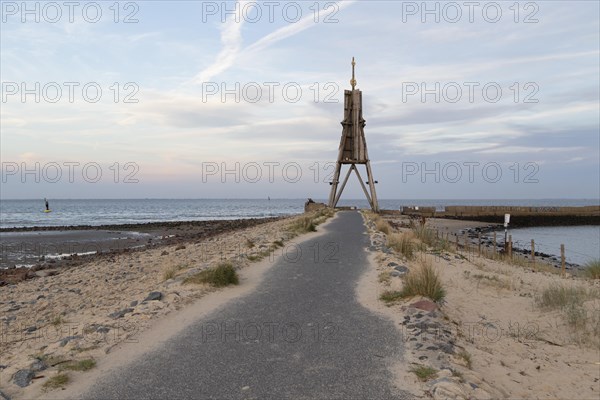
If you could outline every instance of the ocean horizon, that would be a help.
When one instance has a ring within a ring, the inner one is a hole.
[[[145,198],[143,199],[49,199],[50,213],[44,213],[45,205],[43,199],[20,199],[0,200],[0,228],[5,229],[11,228],[92,225],[90,226],[146,223],[151,222],[198,221],[216,219],[233,219],[274,217],[303,213],[306,198],[238,199],[191,199]],[[394,210],[408,206],[420,206],[435,207],[440,211],[446,206],[464,205],[469,206],[577,206],[600,205],[599,199],[379,199],[380,208]],[[366,199],[341,199],[338,206],[354,206],[358,208],[370,208]],[[317,202],[327,202],[322,198],[313,198]]]

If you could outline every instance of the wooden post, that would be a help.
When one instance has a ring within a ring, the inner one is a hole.
[[[497,252],[497,247],[496,232],[494,232],[493,235],[493,254],[494,256]]]
[[[455,236],[456,244],[456,250],[458,253],[459,247],[459,242],[458,235],[456,232]]]
[[[532,239],[531,242],[531,260],[534,267],[535,267],[535,246],[534,239]]]
[[[508,242],[508,256],[512,261],[512,235],[509,235]]]
[[[467,253],[467,259],[469,259],[469,249],[467,241],[467,237],[465,234],[464,241],[464,246],[465,250]]]
[[[565,248],[564,244],[561,244],[561,269],[563,278],[565,275],[566,277],[566,273],[565,256]]]
[[[478,233],[478,256],[481,256],[481,233]]]

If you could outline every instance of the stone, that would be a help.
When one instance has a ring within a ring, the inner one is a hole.
[[[407,267],[399,265],[398,265],[394,267],[394,269],[402,274],[405,274],[409,272],[409,269]]]
[[[402,274],[400,272],[396,271],[391,271],[389,275],[392,277],[400,277]]]
[[[42,360],[40,360],[38,359],[31,364],[30,367],[31,370],[37,372],[42,371],[48,368],[48,365]]]
[[[100,326],[96,328],[96,332],[101,333],[108,333],[110,330],[110,328],[105,326]]]
[[[66,346],[70,341],[78,339],[82,339],[83,337],[79,335],[75,335],[73,336],[68,336],[61,340],[59,346],[62,347]]]
[[[390,262],[386,265],[388,265],[388,267],[395,267],[399,265],[400,264],[398,264],[394,262]]]
[[[169,255],[169,252],[165,251],[162,251],[161,254],[161,256],[164,256]]]
[[[130,304],[130,307],[134,307],[138,305],[138,301],[136,299],[134,302],[133,300]]]
[[[428,300],[420,300],[410,305],[413,307],[426,311],[433,311],[437,309],[437,305],[434,303]]]
[[[30,384],[32,380],[35,375],[34,371],[33,371],[29,369],[23,369],[25,370],[20,370],[15,373],[13,377],[13,382],[18,386],[22,388],[26,387]]]
[[[34,275],[38,277],[46,277],[53,276],[58,274],[58,270],[54,270],[48,269],[47,270],[43,270],[35,271]]]
[[[443,343],[439,345],[439,349],[443,352],[447,354],[453,354],[455,353],[454,346],[451,344],[447,343]]]
[[[37,330],[37,327],[33,326],[31,326],[25,329],[26,334],[27,333],[31,333]]]
[[[11,400],[10,397],[0,390],[0,400]]]
[[[162,299],[163,295],[161,292],[155,291],[154,292],[150,292],[148,296],[144,300],[144,302],[149,301],[158,301]]]
[[[122,318],[125,314],[135,311],[134,310],[133,308],[125,308],[127,309],[120,310],[112,313],[108,315],[110,317],[114,319]]]
[[[458,384],[451,381],[446,378],[442,378],[434,385],[431,391],[434,399],[438,400],[445,399],[443,400],[452,399],[468,399],[469,397],[464,391]]]

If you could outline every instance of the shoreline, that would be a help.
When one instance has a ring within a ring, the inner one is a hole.
[[[169,222],[156,222],[140,224],[108,225],[83,229],[79,226],[65,227],[42,227],[38,230],[30,229],[0,232],[2,240],[2,252],[0,262],[0,286],[17,283],[30,278],[48,275],[41,271],[75,267],[97,260],[108,259],[124,253],[132,253],[172,245],[182,246],[192,242],[206,239],[221,234],[290,218],[289,217],[275,217],[221,220]]]

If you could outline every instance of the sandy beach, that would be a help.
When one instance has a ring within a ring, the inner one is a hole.
[[[358,292],[368,306],[394,320],[406,339],[406,364],[400,372],[403,381],[419,386],[424,397],[446,398],[596,399],[600,394],[600,281],[575,278],[572,274],[562,278],[551,267],[541,272],[521,262],[511,263],[478,256],[461,248],[457,251],[451,246],[441,250],[427,245],[410,260],[387,247],[388,234],[380,231],[370,215],[366,217],[372,241],[372,269]],[[446,290],[444,301],[436,304],[425,298],[412,298],[385,303],[379,298],[384,292],[402,290],[405,275],[425,264],[432,265]],[[568,319],[575,317],[565,309],[545,310],[537,302],[547,289],[556,286],[590,294],[578,310],[578,324],[572,324]],[[389,234],[412,234],[408,219],[400,218],[385,218],[392,226],[405,227],[391,230]],[[432,220],[427,223],[433,229],[458,229],[459,221]],[[417,379],[410,367],[430,367],[433,375],[424,381]]]
[[[230,262],[240,271],[261,260],[272,261],[277,255],[294,248],[293,239],[300,233],[293,227],[297,221],[307,218],[316,218],[315,223],[323,222],[326,217],[316,213],[280,219],[262,220],[212,221],[208,223],[193,223],[191,228],[167,226],[166,232],[180,231],[170,238],[173,242],[133,251],[120,251],[86,258],[74,265],[64,264],[57,268],[37,270],[34,277],[1,287],[2,316],[0,321],[2,344],[0,355],[0,385],[2,392],[14,398],[32,398],[44,393],[42,389],[44,382],[57,373],[62,363],[80,360],[99,360],[119,344],[138,341],[138,335],[148,329],[154,321],[185,307],[217,289],[205,284],[182,284],[184,279],[225,261]],[[24,389],[16,384],[22,374]]]
[[[454,399],[525,398],[593,399],[600,393],[600,344],[598,330],[600,303],[600,283],[529,268],[525,265],[480,257],[461,248],[422,246],[411,259],[387,246],[389,235],[414,232],[406,217],[384,217],[391,230],[382,232],[370,214],[364,213],[370,239],[370,265],[357,287],[357,297],[364,307],[393,321],[403,338],[404,358],[392,366],[397,386],[405,388],[419,398]],[[108,371],[114,363],[157,345],[193,317],[208,312],[230,298],[253,289],[260,280],[260,275],[279,255],[303,237],[291,227],[306,217],[322,222],[327,217],[317,213],[266,221],[237,222],[234,227],[222,221],[215,229],[170,227],[181,231],[168,239],[174,242],[127,251],[115,252],[79,260],[77,264],[38,270],[36,277],[2,287],[2,348],[0,352],[0,386],[3,394],[15,398],[76,398],[98,374]],[[557,284],[596,293],[585,302],[586,320],[583,328],[574,331],[560,310],[546,311],[535,304],[544,289]],[[402,289],[405,276],[425,263],[430,264],[438,273],[446,291],[445,301],[436,303],[419,296],[386,303],[379,298],[387,291]],[[184,284],[184,279],[224,261],[232,262],[241,274],[241,286],[218,289],[206,285]],[[65,372],[61,366],[90,362],[96,367],[87,372],[70,370],[66,391],[44,387],[45,382]],[[431,229],[453,232],[485,227],[487,223],[446,220],[427,221]],[[418,378],[413,370],[427,366],[434,372],[425,380]]]

